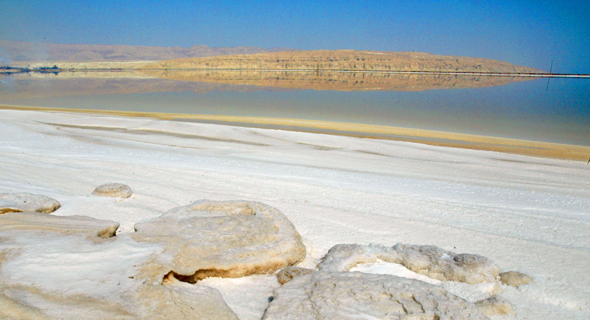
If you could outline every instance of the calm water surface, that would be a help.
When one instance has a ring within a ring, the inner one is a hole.
[[[0,76],[0,104],[9,104],[30,106],[175,113],[269,117],[320,120],[385,125],[541,141],[590,146],[590,80],[580,79],[552,79],[547,91],[547,79],[521,81],[492,87],[451,89],[430,89],[426,86],[414,91],[373,90],[367,91],[345,91],[279,88],[268,86],[268,82],[260,85],[171,80],[158,78],[100,78],[75,78],[50,75],[25,75]]]

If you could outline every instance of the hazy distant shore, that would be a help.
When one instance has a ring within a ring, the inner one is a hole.
[[[514,139],[458,133],[429,130],[377,125],[311,120],[275,118],[216,115],[143,112],[58,108],[6,105],[0,105],[0,109],[77,113],[109,115],[128,117],[140,117],[179,121],[222,124],[245,127],[267,128],[274,129],[366,138],[413,142],[436,146],[492,151],[531,156],[581,161],[587,161],[590,154],[590,146],[584,146]]]

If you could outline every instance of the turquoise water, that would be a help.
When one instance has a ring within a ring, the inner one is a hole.
[[[574,144],[590,146],[590,80],[580,79],[552,79],[547,91],[547,79],[539,79],[485,88],[461,89],[439,89],[420,91],[331,91],[284,89],[246,85],[221,84],[155,79],[60,79],[48,77],[16,76],[4,76],[0,85],[0,104],[111,110],[272,117],[334,121],[386,125],[530,140]]]

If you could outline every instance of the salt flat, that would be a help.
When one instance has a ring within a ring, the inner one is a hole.
[[[584,162],[530,157],[485,151],[439,147],[413,143],[286,131],[137,118],[30,111],[0,110],[0,193],[28,192],[45,195],[58,200],[62,207],[51,214],[62,216],[83,215],[120,223],[118,237],[133,233],[135,223],[201,199],[258,201],[278,209],[291,221],[302,237],[308,253],[300,266],[313,268],[333,245],[343,243],[394,245],[398,242],[435,245],[447,250],[479,254],[491,258],[503,271],[516,270],[532,276],[536,281],[518,289],[506,286],[502,295],[514,305],[517,319],[587,319],[590,315],[590,275],[590,167]],[[131,268],[134,255],[143,260],[154,248],[125,241],[118,247],[112,244],[107,247],[110,263],[97,257],[84,261],[84,271],[76,272],[74,255],[59,252],[60,242],[55,240],[56,252],[28,261],[36,246],[24,240],[19,244],[27,254],[4,261],[0,254],[0,285],[8,280],[41,290],[66,290],[77,293],[88,291],[96,295],[109,295],[91,281],[113,270],[115,255],[125,255],[122,264]],[[229,306],[242,319],[259,319],[268,305],[268,299],[279,285],[273,275],[258,275],[235,279],[208,278],[196,285],[218,288]],[[133,189],[133,197],[126,199],[92,197],[91,192],[99,185],[112,182],[125,183]],[[44,263],[52,267],[44,271]]]

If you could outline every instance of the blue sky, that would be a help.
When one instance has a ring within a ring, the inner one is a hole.
[[[0,39],[55,43],[113,44],[160,46],[179,46],[206,45],[216,47],[252,46],[265,48],[282,47],[305,50],[322,49],[347,49],[397,51],[416,51],[441,54],[490,58],[547,70],[554,59],[554,72],[590,73],[590,0],[554,1],[357,1],[147,1],[53,1],[1,0],[0,5]]]

